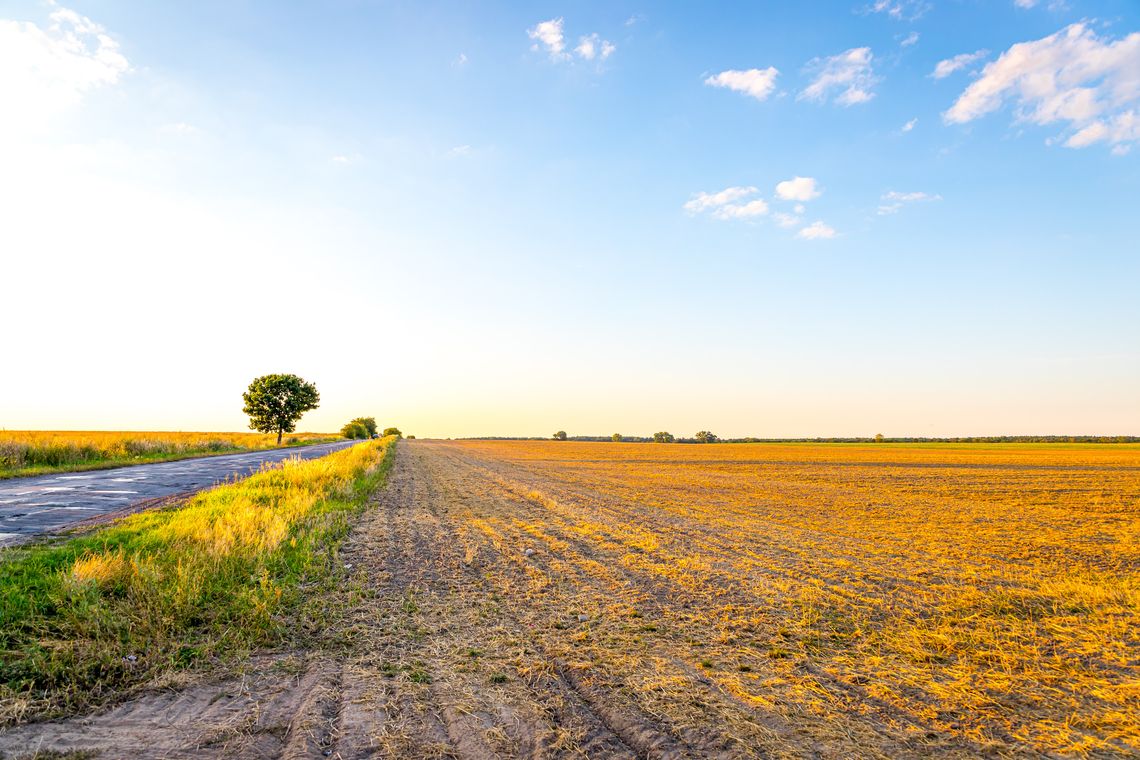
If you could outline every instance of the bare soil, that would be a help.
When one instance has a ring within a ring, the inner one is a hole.
[[[717,589],[686,588],[616,562],[619,548],[572,517],[572,509],[586,502],[596,524],[627,525],[654,518],[649,514],[629,515],[611,495],[590,494],[517,465],[478,456],[459,445],[403,442],[390,478],[340,553],[346,569],[343,587],[328,605],[328,628],[313,649],[265,654],[244,665],[243,670],[149,692],[98,714],[12,728],[0,734],[3,757],[32,757],[38,752],[90,751],[94,757],[177,758],[466,758],[907,757],[988,755],[996,749],[928,731],[854,685],[815,674],[824,686],[817,699],[835,709],[806,710],[779,699],[780,684],[772,679],[772,701],[744,699],[708,673],[700,654],[700,631],[712,635],[713,625],[703,617],[702,598],[742,593],[728,583]],[[693,527],[693,540],[717,540]]]

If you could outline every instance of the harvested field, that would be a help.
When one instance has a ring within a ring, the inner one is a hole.
[[[690,445],[416,441],[401,443],[394,469],[342,553],[346,576],[319,647],[255,660],[250,674],[196,685],[179,698],[154,693],[80,723],[25,725],[0,734],[0,751],[106,749],[127,753],[161,745],[166,757],[292,756],[369,757],[949,757],[1133,756],[1140,751],[1140,454],[1134,446]]]

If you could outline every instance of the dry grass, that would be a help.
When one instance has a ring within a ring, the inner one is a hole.
[[[94,431],[0,431],[0,478],[97,468],[131,463],[161,461],[203,454],[234,452],[276,447],[276,435],[255,433]],[[295,433],[283,440],[288,445],[334,440],[340,436],[329,434]]]
[[[583,611],[591,620],[611,621],[554,650],[594,672],[613,672],[648,715],[683,710],[685,688],[699,672],[738,703],[838,737],[864,728],[917,741],[946,736],[984,753],[1027,749],[1073,755],[1140,753],[1140,447],[1129,445],[684,445],[524,442],[468,442],[439,448],[481,462],[482,476],[529,506],[507,510],[473,508],[456,517],[467,556],[478,556],[487,541],[505,556],[518,556],[518,546],[537,546],[540,563],[521,557],[526,581],[504,591],[513,604]]]

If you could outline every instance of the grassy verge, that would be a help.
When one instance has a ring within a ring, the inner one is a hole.
[[[93,470],[206,456],[246,452],[277,448],[274,435],[248,434],[195,434],[173,433],[135,434],[109,433],[56,433],[26,432],[0,434],[0,480],[11,478],[66,472]],[[339,440],[340,436],[300,434],[287,438],[283,447],[292,447]]]
[[[394,438],[366,442],[319,459],[290,463],[199,494],[177,509],[136,514],[97,532],[60,543],[9,550],[0,565],[0,725],[86,708],[164,673],[230,657],[281,641],[286,632],[285,614],[301,601],[305,587],[323,582],[335,568],[337,546],[372,491],[384,481],[394,455]]]

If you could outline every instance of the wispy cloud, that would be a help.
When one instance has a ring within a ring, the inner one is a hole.
[[[792,179],[780,182],[776,186],[775,190],[776,196],[782,200],[795,201],[810,201],[820,196],[822,192],[817,187],[815,178],[797,176]]]
[[[98,24],[70,9],[54,6],[46,25],[0,19],[0,111],[6,115],[0,120],[0,132],[5,132],[5,125],[13,129],[23,123],[31,125],[78,104],[86,94],[97,89],[117,84],[130,67],[117,42]]]
[[[910,120],[903,125],[900,131],[902,133],[907,133],[913,130],[919,121],[917,117]]]
[[[941,195],[922,192],[907,192],[889,191],[881,196],[881,203],[877,211],[878,215],[888,215],[897,213],[906,204],[919,202],[942,201]]]
[[[457,158],[469,156],[472,152],[472,146],[467,144],[460,144],[462,145],[457,145],[451,148],[446,152],[445,157],[450,158]]]
[[[535,41],[531,49],[536,51],[545,50],[553,61],[567,61],[572,59],[572,55],[567,51],[564,30],[564,17],[558,17],[537,24],[527,31],[528,37]],[[610,41],[603,39],[596,32],[579,37],[578,45],[572,51],[585,61],[606,60],[616,49],[616,45]]]
[[[817,220],[799,231],[797,236],[801,238],[810,240],[829,239],[836,237],[837,233],[835,229],[821,221]]]
[[[744,199],[754,195],[758,192],[758,188],[751,186],[734,186],[714,193],[698,192],[682,206],[690,214],[709,213],[716,218],[722,220],[751,218],[767,214],[769,209],[766,201],[757,197],[740,203]]]
[[[547,21],[540,22],[527,31],[528,37],[535,41],[532,50],[545,49],[553,60],[563,60],[570,57],[565,51],[565,41],[563,32],[564,20],[561,16]]]
[[[942,60],[937,63],[931,75],[935,79],[943,79],[975,62],[984,58],[990,54],[988,50],[983,49],[972,53],[965,53],[954,56],[951,58]]]
[[[775,67],[769,67],[765,69],[726,70],[705,79],[704,84],[714,87],[726,88],[730,90],[743,93],[763,102],[775,89],[775,81],[779,72]]]
[[[900,41],[900,47],[909,47],[917,44],[920,38],[920,33],[913,31]]]
[[[897,20],[915,21],[933,8],[933,4],[925,0],[875,0],[862,8],[862,13],[883,13]]]
[[[586,60],[593,60],[597,58],[600,60],[605,60],[616,50],[616,46],[608,40],[601,39],[597,33],[590,33],[592,34],[581,37],[575,51],[580,57]]]
[[[1064,124],[1067,128],[1067,147],[1079,148],[1101,142],[1114,146],[1114,153],[1124,153],[1140,140],[1140,31],[1115,41],[1100,38],[1082,21],[1044,38],[1013,45],[995,61],[986,65],[979,78],[969,85],[943,116],[946,123],[957,124],[967,123],[1000,109],[1009,100],[1016,102],[1015,121],[1039,125]]]
[[[815,73],[815,79],[798,95],[797,99],[826,100],[834,92],[838,91],[833,102],[848,106],[869,101],[874,95],[872,89],[878,80],[873,74],[872,65],[872,53],[869,47],[851,49],[835,56],[814,59],[807,65],[807,69]]]

